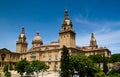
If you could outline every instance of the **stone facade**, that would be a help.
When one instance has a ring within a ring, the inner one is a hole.
[[[61,52],[62,51],[61,49],[64,44],[68,49],[71,55],[72,54],[81,54],[86,55],[86,56],[99,54],[104,55],[108,57],[110,57],[111,53],[108,48],[102,47],[98,47],[97,42],[94,36],[94,33],[91,34],[90,46],[89,44],[89,46],[85,46],[81,47],[76,46],[75,34],[76,34],[74,30],[73,31],[73,26],[72,22],[69,17],[68,12],[69,11],[65,10],[64,21],[63,20],[61,31],[59,33],[59,40],[57,41],[52,42],[49,44],[45,45],[42,40],[39,34],[40,33],[36,33],[36,35],[32,41],[32,47],[28,50],[27,48],[28,44],[26,39],[24,27],[22,27],[22,30],[18,38],[18,41],[16,43],[16,52],[12,52],[9,50],[5,48],[1,49],[0,50],[0,67],[3,67],[5,63],[10,63],[11,67],[11,70],[14,66],[14,64],[22,58],[26,58],[28,61],[39,60],[44,62],[51,67],[50,68],[49,70],[53,70],[56,67],[57,70],[61,69],[59,68],[60,64]]]

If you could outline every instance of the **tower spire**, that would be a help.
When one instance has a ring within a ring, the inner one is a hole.
[[[68,47],[76,47],[75,36],[75,32],[72,27],[72,23],[70,19],[68,14],[68,10],[66,9],[64,13],[64,22],[63,20],[61,31],[59,32],[60,40],[59,38],[60,46],[61,47],[64,45]],[[63,37],[65,38],[62,38]],[[67,40],[67,41],[66,42],[66,40]]]
[[[94,36],[94,33],[91,33],[91,37],[90,44],[91,47],[97,47],[97,42]]]
[[[16,52],[22,53],[27,51],[27,47],[28,43],[27,44],[25,33],[24,26],[22,26],[22,30],[18,38],[18,41],[16,43]]]
[[[94,33],[91,33],[91,39],[94,39]]]
[[[64,16],[65,18],[63,19],[68,20],[69,20],[68,9],[65,10],[65,15]]]
[[[21,34],[25,34],[24,27],[25,26],[22,26],[22,30]]]

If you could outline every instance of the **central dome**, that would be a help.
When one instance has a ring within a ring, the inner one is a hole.
[[[43,43],[41,37],[40,38],[39,33],[36,33],[36,35],[33,40],[32,43],[33,44],[38,44],[42,45]]]

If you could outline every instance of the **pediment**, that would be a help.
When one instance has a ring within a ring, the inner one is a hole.
[[[11,51],[6,48],[2,48],[1,50],[0,48],[0,53],[13,53]]]

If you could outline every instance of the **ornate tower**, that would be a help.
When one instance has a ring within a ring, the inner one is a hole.
[[[76,34],[72,28],[73,25],[72,24],[71,20],[69,19],[68,10],[67,9],[65,10],[64,21],[63,22],[61,31],[59,33],[59,39],[60,47],[64,47],[62,46],[64,45],[68,47],[76,47],[75,38],[75,34]]]
[[[16,52],[21,53],[23,53],[27,51],[27,47],[28,43],[27,43],[25,34],[24,27],[22,27],[22,31],[18,38],[18,40],[16,44]]]
[[[39,33],[36,33],[36,35],[33,40],[32,43],[32,47],[37,47],[41,45],[43,45],[43,43],[41,37],[40,38]]]
[[[98,47],[97,44],[97,42],[94,36],[94,33],[91,33],[91,38],[90,43],[90,47]]]

